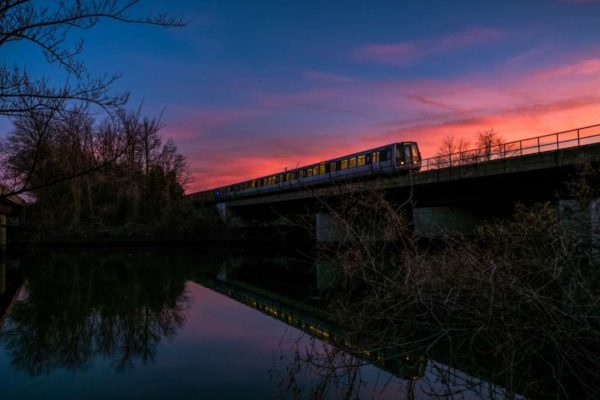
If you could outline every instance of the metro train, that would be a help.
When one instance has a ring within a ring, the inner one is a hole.
[[[217,202],[230,199],[286,190],[299,189],[312,186],[336,183],[377,175],[401,173],[406,173],[419,170],[421,166],[421,156],[417,144],[413,142],[402,142],[387,145],[343,156],[313,164],[225,186],[198,192],[188,195],[192,200],[206,203]]]

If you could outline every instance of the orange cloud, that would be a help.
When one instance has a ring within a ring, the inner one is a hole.
[[[199,132],[196,137],[186,136],[185,149],[195,180],[188,190],[206,189],[280,171],[386,143],[413,140],[418,142],[424,156],[431,156],[436,152],[441,138],[450,135],[466,138],[473,143],[479,131],[494,128],[508,141],[600,123],[600,58],[588,57],[575,62],[557,65],[551,68],[520,73],[492,72],[445,81],[418,81],[354,82],[336,88],[324,87],[286,95],[259,96],[246,108],[218,110],[213,114],[209,111],[189,117],[189,123],[184,119],[181,125],[196,126]]]

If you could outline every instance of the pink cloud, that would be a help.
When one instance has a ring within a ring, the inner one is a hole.
[[[353,52],[352,56],[355,60],[368,62],[372,61],[383,64],[396,65],[408,65],[432,55],[498,40],[505,36],[504,32],[496,29],[484,28],[475,28],[464,31],[453,33],[432,39],[426,39],[393,43],[379,44],[371,44],[360,47]]]
[[[251,100],[247,107],[224,109],[184,116],[177,126],[188,126],[186,132],[198,132],[197,137],[187,134],[184,149],[196,180],[189,191],[218,186],[273,173],[367,148],[404,140],[417,140],[425,157],[434,154],[442,137],[452,135],[469,139],[473,143],[479,131],[493,128],[509,141],[599,123],[600,107],[600,59],[588,56],[577,61],[558,64],[551,68],[522,72],[501,70],[456,78],[451,80],[356,82],[333,89],[327,86],[289,94],[261,95]]]
[[[538,79],[548,79],[557,78],[565,76],[582,75],[594,75],[600,73],[600,59],[587,59],[574,64],[552,68],[539,72],[534,76]]]

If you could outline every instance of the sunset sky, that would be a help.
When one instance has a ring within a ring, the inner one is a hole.
[[[75,38],[85,38],[83,59],[94,74],[121,72],[123,77],[114,88],[131,90],[131,107],[137,107],[143,100],[144,114],[154,117],[164,108],[165,137],[173,137],[189,162],[194,180],[187,191],[209,188],[391,142],[417,140],[425,157],[434,153],[443,136],[452,135],[473,140],[479,131],[494,128],[507,140],[600,123],[600,2],[591,0],[491,1],[301,1],[261,0],[167,1],[142,1],[139,10],[166,11],[192,20],[185,28],[164,30],[153,27],[105,22],[92,31],[74,32]],[[0,57],[26,66],[34,76],[58,77],[57,66],[47,64],[39,51],[26,45],[3,46]],[[3,120],[0,126],[5,131],[9,125]]]

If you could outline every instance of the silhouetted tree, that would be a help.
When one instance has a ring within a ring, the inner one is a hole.
[[[102,19],[109,19],[126,23],[139,23],[170,27],[182,26],[184,22],[179,18],[164,14],[137,16],[133,10],[140,0],[58,0],[54,1],[18,0],[0,0],[0,46],[16,42],[26,42],[40,49],[49,63],[58,63],[69,75],[67,83],[61,86],[54,86],[45,78],[32,78],[25,67],[19,66],[0,65],[0,115],[11,116],[29,116],[30,111],[49,110],[60,110],[62,103],[66,100],[96,104],[105,109],[119,108],[127,102],[128,93],[110,93],[109,89],[113,82],[118,79],[118,75],[111,75],[95,78],[88,73],[84,63],[76,57],[83,51],[83,40],[73,45],[69,44],[73,31],[94,28]]]
[[[492,128],[485,131],[481,131],[478,133],[477,146],[479,150],[479,157],[485,160],[490,160],[494,154],[498,155],[500,157],[504,157],[504,152],[503,145],[505,141],[499,133]]]
[[[38,224],[51,226],[61,225],[77,226],[83,221],[95,221],[105,224],[121,224],[135,221],[141,216],[146,223],[163,217],[170,209],[174,201],[181,198],[188,179],[187,165],[172,141],[163,142],[159,132],[163,126],[159,118],[142,118],[140,110],[133,112],[120,111],[115,118],[108,118],[98,123],[83,109],[73,110],[62,119],[21,117],[14,120],[14,128],[3,143],[5,180],[17,182],[33,195],[36,201],[32,216]]]
[[[71,46],[73,31],[92,29],[104,18],[125,23],[147,24],[165,27],[178,27],[184,24],[183,19],[165,14],[154,14],[136,15],[135,9],[140,0],[61,0],[51,1],[21,0],[0,0],[0,47],[9,43],[29,43],[41,51],[48,62],[58,64],[66,74],[65,84],[58,85],[43,77],[32,77],[25,66],[0,64],[0,116],[25,118],[35,125],[28,128],[33,146],[29,145],[29,163],[30,171],[21,170],[13,179],[2,182],[12,190],[0,195],[4,197],[29,192],[37,187],[53,185],[67,179],[75,178],[114,162],[125,148],[136,143],[125,141],[120,143],[114,156],[88,169],[72,170],[70,175],[62,175],[58,178],[52,177],[47,181],[39,181],[34,185],[31,179],[43,156],[36,153],[45,151],[47,128],[57,121],[70,119],[69,113],[81,114],[83,109],[94,106],[113,114],[127,103],[128,92],[114,93],[110,90],[115,80],[119,78],[118,74],[94,77],[89,74],[84,63],[78,57],[84,48],[82,40]],[[1,150],[14,144],[4,143]]]
[[[467,150],[469,150],[470,142],[463,138],[457,138],[453,136],[447,136],[443,138],[436,154],[438,161],[439,167],[454,165],[460,165],[468,162]]]

